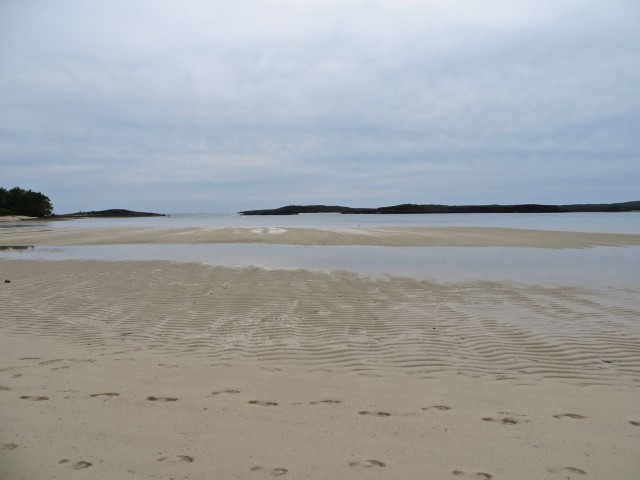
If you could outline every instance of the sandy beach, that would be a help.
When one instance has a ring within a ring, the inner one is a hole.
[[[232,268],[162,262],[50,261],[1,260],[0,305],[0,479],[218,478],[223,479],[297,478],[510,479],[638,478],[640,436],[640,296],[631,288],[593,290],[583,287],[548,287],[486,281],[443,283],[400,278],[381,280],[350,273]]]
[[[485,2],[312,1],[181,2],[99,1],[4,1],[0,3],[0,81],[4,98],[0,116],[0,480],[611,480],[640,480],[640,264],[639,1]]]

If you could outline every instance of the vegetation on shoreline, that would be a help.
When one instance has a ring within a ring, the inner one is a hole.
[[[546,213],[581,212],[617,212],[640,211],[640,200],[622,203],[597,204],[546,205],[536,204],[504,205],[448,205],[426,204],[421,205],[415,204],[404,204],[386,207],[374,208],[354,208],[341,206],[309,205],[304,206],[296,205],[291,205],[274,209],[251,210],[238,212],[243,215],[296,215],[300,213],[330,213],[353,214],[434,214],[467,213]]]
[[[30,190],[24,190],[18,187],[8,190],[0,186],[0,216],[19,216],[46,217],[52,215],[53,207],[51,201],[47,196],[39,192],[34,192]]]
[[[165,216],[164,214],[134,211],[123,209],[112,209],[97,211],[79,212],[59,215],[53,214],[53,206],[49,198],[45,195],[39,192],[35,192],[15,187],[9,190],[0,186],[0,216],[21,216],[56,219],[67,219],[97,217],[142,217]]]

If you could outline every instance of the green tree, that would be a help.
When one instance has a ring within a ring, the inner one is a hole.
[[[47,196],[39,192],[35,192],[15,187],[8,191],[4,188],[0,187],[0,210],[6,214],[11,214],[40,217],[48,216],[52,214],[53,208],[51,201]]]

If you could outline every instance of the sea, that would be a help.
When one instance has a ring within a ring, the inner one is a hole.
[[[270,269],[302,269],[328,271],[347,271],[374,277],[404,277],[445,282],[482,280],[515,282],[550,285],[576,285],[601,288],[640,286],[640,246],[566,249],[482,247],[381,247],[359,246],[306,246],[251,244],[181,244],[177,245],[111,245],[56,247],[22,245],[0,249],[0,258],[42,259],[51,260],[86,259],[125,261],[146,261],[155,260],[195,263],[238,268],[252,266]],[[110,218],[92,218],[63,221],[22,222],[0,224],[0,236],[4,228],[25,228],[43,230],[60,230],[82,228],[130,227],[165,228],[277,227],[346,228],[395,226],[414,227],[488,227],[587,232],[640,234],[640,212],[615,213],[442,214],[381,215],[319,214],[303,214],[291,216],[244,216],[236,214],[174,214],[163,217]]]
[[[472,226],[548,230],[640,234],[640,212],[598,213],[583,213],[555,213],[447,214],[348,214],[322,213],[276,216],[245,216],[238,214],[215,213],[211,214],[173,214],[162,217],[104,218],[90,218],[67,221],[45,222],[29,222],[30,226],[60,229],[78,228],[133,227],[166,227],[170,228],[227,227],[307,227],[330,228],[374,227],[389,226],[424,227]]]

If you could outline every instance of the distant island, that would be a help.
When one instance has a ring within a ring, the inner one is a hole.
[[[55,214],[51,215],[51,219],[63,219],[86,218],[106,218],[116,217],[120,218],[125,217],[152,217],[167,216],[164,214],[134,211],[123,209],[108,209],[106,210],[84,212],[84,211],[68,214],[56,215]]]
[[[250,210],[238,212],[242,215],[295,215],[303,213],[329,213],[352,214],[440,214],[463,213],[557,213],[580,212],[619,212],[640,211],[640,200],[630,202],[601,204],[544,205],[540,204],[498,205],[449,205],[427,204],[402,204],[393,206],[374,208],[356,208],[340,206],[314,205],[291,205],[273,209]]]
[[[49,197],[40,192],[36,192],[16,187],[8,190],[4,187],[0,187],[0,217],[35,217],[40,219],[45,218],[55,220],[73,219],[82,218],[99,218],[146,217],[150,217],[167,216],[163,214],[145,212],[141,212],[123,209],[111,209],[96,211],[83,211],[67,214],[53,214],[53,206]]]

